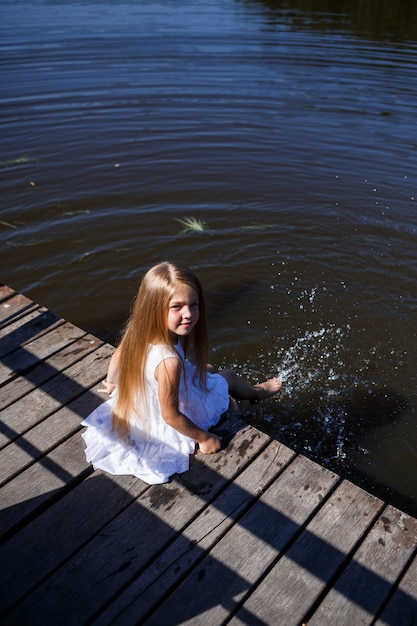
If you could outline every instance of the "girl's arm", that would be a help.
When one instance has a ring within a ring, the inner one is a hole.
[[[119,370],[120,346],[115,350],[112,356],[109,363],[106,379],[102,381],[104,388],[98,389],[98,392],[105,392],[110,394],[116,388],[118,380]]]
[[[156,369],[155,376],[158,382],[158,396],[161,408],[162,416],[166,423],[182,434],[185,435],[198,442],[200,451],[206,454],[214,453],[221,449],[221,438],[214,434],[202,429],[196,425],[187,417],[179,411],[179,387],[181,372],[181,364],[178,358],[174,357],[169,357],[160,363]]]

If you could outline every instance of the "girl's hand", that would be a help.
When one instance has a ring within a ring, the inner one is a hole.
[[[113,383],[108,382],[107,380],[103,380],[102,382],[103,388],[97,389],[97,392],[111,394],[114,389],[115,389],[117,385]]]
[[[207,433],[203,441],[199,441],[199,450],[204,454],[212,454],[218,452],[221,448],[222,438],[212,433]]]

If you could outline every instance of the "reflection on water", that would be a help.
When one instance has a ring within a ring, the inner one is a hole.
[[[415,127],[417,92],[416,8],[413,2],[343,2],[335,9],[332,2],[269,2],[234,0],[143,1],[9,1],[2,3],[0,76],[2,83],[0,122],[2,126],[1,164],[0,257],[3,281],[82,327],[114,341],[122,327],[143,270],[163,258],[177,259],[196,269],[207,291],[214,364],[234,366],[255,380],[281,372],[284,382],[281,398],[243,409],[247,419],[322,463],[378,489],[379,494],[415,513],[417,509],[416,467],[417,437],[415,426],[416,387],[417,219],[415,210],[417,161]]]
[[[417,6],[413,0],[399,0],[395,2],[391,0],[347,0],[337,3],[332,0],[249,0],[239,0],[250,6],[253,1],[259,2],[269,9],[269,23],[279,25],[284,15],[295,29],[304,28],[321,31],[336,31],[351,32],[358,36],[379,39],[387,39],[398,42],[417,41]]]

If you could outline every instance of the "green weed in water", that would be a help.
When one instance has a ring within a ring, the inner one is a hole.
[[[0,224],[9,228],[16,229],[17,227],[17,225],[1,220],[0,219]]]
[[[20,165],[24,165],[29,164],[38,163],[38,159],[30,157],[22,156],[20,157],[19,157],[0,162],[0,166],[4,168]]]
[[[274,225],[273,224],[269,224],[253,223],[255,224],[244,226],[241,228],[244,230],[265,230],[274,227]]]
[[[6,245],[10,246],[14,248],[29,247],[35,247],[35,246],[47,244],[54,243],[54,240],[48,239],[44,239],[46,240],[32,240],[25,242],[16,242],[6,241]]]
[[[191,217],[179,218],[176,220],[182,224],[183,228],[182,232],[183,234],[191,232],[198,233],[207,233],[211,232],[207,228],[207,223],[194,217],[190,216]]]
[[[87,209],[83,210],[78,210],[70,211],[66,211],[61,214],[64,216],[73,216],[85,214],[90,214],[91,211]]]

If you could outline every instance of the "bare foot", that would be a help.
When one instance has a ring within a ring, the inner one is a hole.
[[[255,398],[251,399],[252,402],[256,402],[263,399],[268,398],[276,394],[280,391],[282,384],[281,378],[272,378],[262,383],[254,385],[257,394]]]

